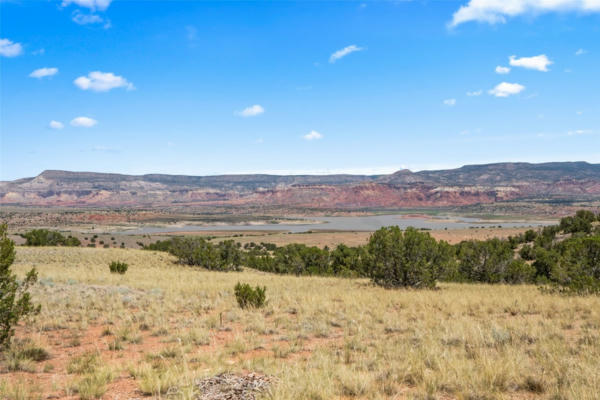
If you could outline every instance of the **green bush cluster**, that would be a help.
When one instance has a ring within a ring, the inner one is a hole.
[[[199,266],[210,270],[225,271],[240,271],[243,260],[243,253],[240,251],[241,245],[232,240],[223,241],[216,244],[211,243],[203,238],[193,237],[185,237],[183,238],[174,238],[169,240],[161,241],[143,247],[144,249],[153,250],[167,251],[177,257],[180,263],[193,266]]]
[[[266,302],[266,287],[257,286],[253,288],[248,284],[244,282],[243,284],[238,282],[234,289],[235,296],[237,300],[239,307],[243,309],[250,308],[259,308],[264,306]]]
[[[125,274],[128,269],[128,264],[124,262],[116,261],[112,261],[109,265],[109,269],[111,273]]]
[[[82,245],[79,239],[70,235],[65,237],[62,233],[45,229],[35,229],[21,235],[26,241],[25,245],[30,246],[71,246],[76,247]]]
[[[327,248],[322,249],[318,247],[295,243],[279,247],[274,245],[270,246],[255,247],[244,254],[244,265],[262,271],[281,274],[308,275],[337,276],[365,276],[363,259],[366,253],[364,247],[350,247],[342,245],[331,251]]]

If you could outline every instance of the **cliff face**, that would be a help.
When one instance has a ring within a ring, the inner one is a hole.
[[[155,174],[138,176],[87,172],[45,171],[36,177],[0,183],[0,205],[77,206],[159,206],[180,205],[285,206],[329,209],[340,208],[350,209],[370,207],[374,208],[455,206],[508,200],[561,198],[570,199],[600,199],[600,164],[576,162],[535,164],[521,163],[505,163],[467,166],[449,170],[414,172],[402,170],[390,175],[365,176],[357,175],[294,175],[290,176],[258,175],[185,176]]]

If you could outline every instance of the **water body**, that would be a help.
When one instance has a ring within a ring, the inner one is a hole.
[[[411,226],[416,228],[431,229],[462,229],[477,226],[490,227],[494,226],[511,227],[538,227],[552,224],[555,222],[543,221],[513,221],[509,222],[499,221],[486,221],[475,218],[457,217],[415,218],[407,218],[397,214],[389,215],[357,216],[329,217],[317,217],[306,219],[306,223],[282,224],[268,224],[258,225],[254,224],[240,225],[225,225],[221,224],[205,225],[192,225],[165,227],[144,227],[123,232],[129,234],[154,234],[172,232],[217,231],[281,231],[297,233],[320,230],[367,231],[373,231],[385,226],[391,226],[396,225],[403,229]]]

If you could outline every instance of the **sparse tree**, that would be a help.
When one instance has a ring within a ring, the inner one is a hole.
[[[420,232],[410,227],[403,233],[398,226],[381,228],[372,235],[367,246],[369,257],[367,263],[370,276],[374,283],[386,287],[404,287],[431,288],[435,287],[438,273],[438,263],[441,262],[439,248],[436,240],[427,233]]]
[[[21,283],[12,272],[10,268],[15,258],[14,242],[7,235],[7,225],[3,223],[0,227],[0,348],[5,348],[10,342],[10,340],[14,333],[14,326],[18,324],[19,320],[27,315],[40,313],[40,306],[33,305],[28,288],[37,281],[37,274],[35,269],[30,270]]]

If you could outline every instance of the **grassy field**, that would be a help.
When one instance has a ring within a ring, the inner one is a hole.
[[[254,372],[272,377],[271,391],[261,396],[268,399],[551,399],[597,399],[600,383],[600,297],[565,297],[543,294],[533,286],[439,284],[435,291],[387,290],[372,286],[367,280],[278,276],[247,270],[240,273],[217,273],[176,265],[169,254],[128,249],[58,248],[18,248],[14,270],[20,275],[35,265],[41,280],[34,290],[34,300],[42,304],[42,314],[18,327],[16,338],[20,346],[4,356],[0,378],[0,398],[134,398],[149,395],[165,398],[202,398],[195,380],[227,371],[243,374]],[[259,310],[239,310],[232,289],[238,281],[267,286],[268,306]],[[115,260],[129,262],[129,271],[123,276],[109,273],[108,262]]]

